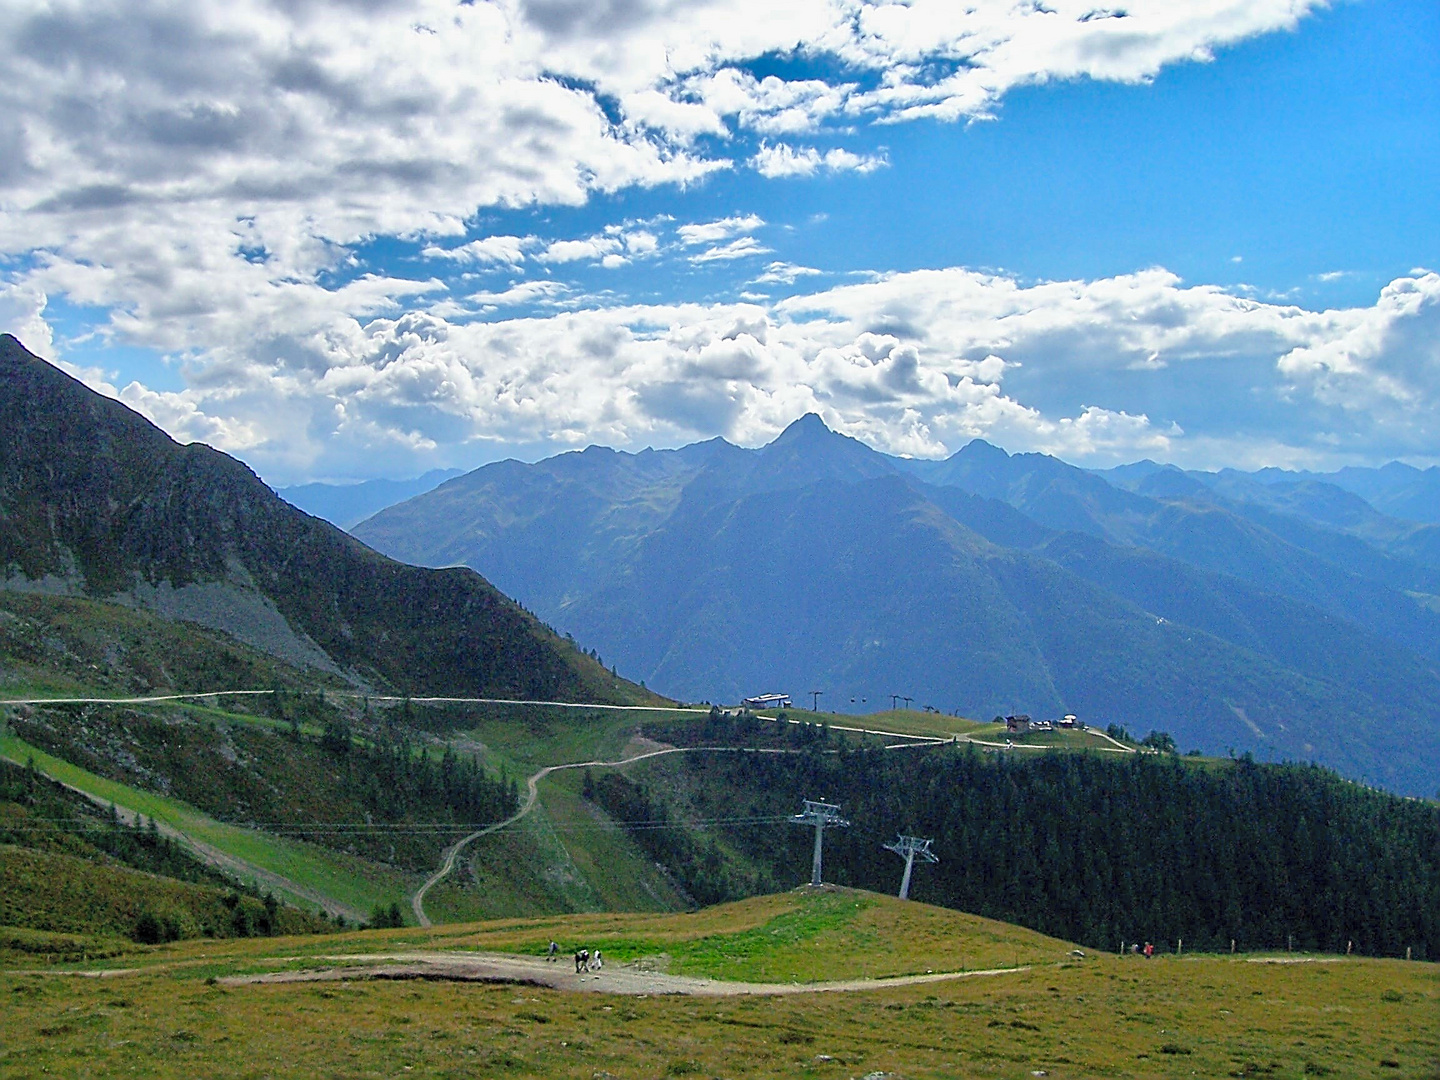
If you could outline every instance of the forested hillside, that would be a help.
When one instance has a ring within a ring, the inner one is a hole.
[[[155,824],[125,821],[31,770],[0,760],[0,926],[57,934],[101,935],[150,944],[193,936],[228,937],[313,932],[331,927],[326,919],[279,904],[275,898],[205,864],[156,829]],[[12,936],[0,939],[0,953],[34,943],[38,949],[56,948],[49,937]],[[95,942],[69,942],[76,952],[97,951]]]
[[[900,833],[933,838],[939,865],[917,864],[911,897],[1008,921],[1104,950],[1143,940],[1214,951],[1288,947],[1394,956],[1440,957],[1440,807],[1349,784],[1328,770],[1307,766],[1204,762],[1167,755],[1044,754],[1026,758],[979,753],[974,747],[884,753],[817,739],[806,754],[686,754],[634,783],[618,776],[595,782],[595,797],[615,815],[634,822],[717,820],[742,823],[689,835],[673,829],[636,828],[633,836],[674,869],[707,902],[763,884],[784,889],[808,879],[812,831],[772,822],[810,797],[840,803],[852,827],[826,832],[824,878],[832,883],[894,892],[904,865],[880,846]],[[737,871],[720,873],[727,860]]]

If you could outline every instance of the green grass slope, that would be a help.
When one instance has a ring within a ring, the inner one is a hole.
[[[129,815],[142,815],[193,844],[208,859],[216,860],[237,876],[271,890],[288,902],[307,908],[323,907],[354,920],[366,919],[375,906],[404,899],[418,882],[418,877],[312,844],[221,822],[178,800],[107,779],[46,753],[14,736],[0,734],[0,755],[18,762],[34,761],[39,771]]]
[[[106,866],[72,856],[0,844],[0,926],[70,934],[122,937],[145,943],[193,937],[244,937],[274,932],[293,933],[314,930],[323,924],[295,909],[266,904],[251,896],[116,866]]]

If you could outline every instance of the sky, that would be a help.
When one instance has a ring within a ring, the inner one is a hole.
[[[918,0],[184,0],[8,0],[0,23],[0,328],[185,441],[201,440],[240,457],[273,485],[395,477],[513,457],[531,460],[595,443],[637,451],[714,437],[759,446],[807,411],[884,452],[941,458],[975,438],[1098,467],[1146,458],[1200,468],[1440,462],[1440,6],[1429,0]]]

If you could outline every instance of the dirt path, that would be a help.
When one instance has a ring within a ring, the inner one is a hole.
[[[301,970],[219,978],[222,985],[245,985],[365,979],[427,980],[532,985],[564,990],[636,996],[682,995],[716,997],[745,996],[779,996],[833,992],[856,992],[1027,972],[1030,966],[814,983],[764,983],[736,982],[642,971],[622,966],[608,966],[597,972],[575,973],[571,958],[565,955],[553,962],[537,957],[495,953],[418,952],[377,955],[343,955],[303,958],[329,965]]]
[[[594,760],[545,766],[526,779],[526,800],[515,814],[501,822],[490,825],[464,836],[446,849],[439,869],[424,882],[412,897],[411,904],[413,914],[421,927],[431,927],[432,922],[425,913],[423,903],[426,892],[453,871],[459,853],[474,840],[499,831],[519,821],[529,814],[538,801],[538,783],[551,773],[562,770],[592,767],[616,767],[660,756],[690,752],[742,752],[739,748],[679,747],[666,747],[611,761]],[[743,752],[788,753],[795,751],[774,749]]]

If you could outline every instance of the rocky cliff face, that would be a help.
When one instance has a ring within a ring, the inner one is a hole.
[[[285,659],[346,673],[358,682],[408,693],[611,701],[636,699],[644,693],[614,678],[468,569],[426,570],[389,560],[327,523],[311,517],[283,502],[241,462],[202,444],[180,445],[122,404],[92,392],[7,336],[0,337],[0,573],[6,587],[73,593],[141,606],[220,629]]]

